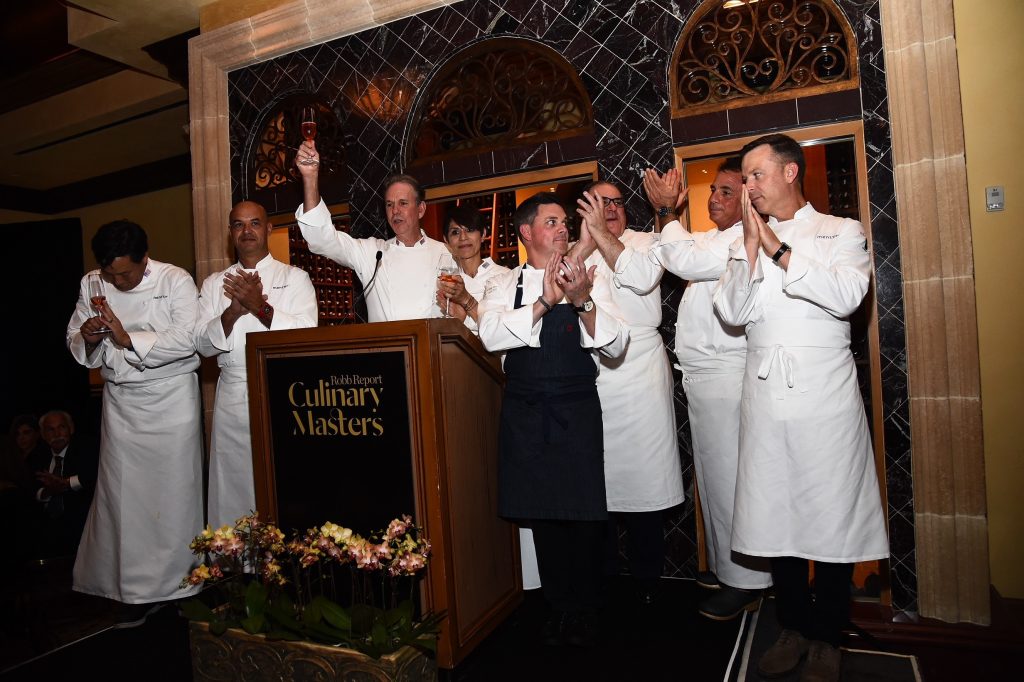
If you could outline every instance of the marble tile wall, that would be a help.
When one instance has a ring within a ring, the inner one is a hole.
[[[916,611],[917,595],[903,292],[878,0],[836,0],[851,22],[860,47],[861,91],[803,100],[771,117],[745,114],[672,123],[668,105],[667,64],[686,21],[700,0],[467,0],[273,59],[229,74],[230,132],[233,201],[247,197],[241,165],[249,140],[274,104],[291,93],[313,92],[331,104],[345,130],[350,181],[327,202],[350,200],[353,232],[361,237],[386,231],[379,194],[385,176],[402,169],[402,146],[412,102],[399,96],[398,87],[420,89],[448,57],[471,43],[496,36],[514,36],[539,41],[559,52],[577,71],[591,98],[595,117],[595,138],[570,145],[542,145],[482,156],[469,162],[438,164],[418,172],[427,184],[449,183],[586,158],[597,159],[602,177],[617,182],[622,188],[633,224],[649,226],[651,215],[643,196],[640,174],[647,167],[667,168],[673,163],[672,146],[828,120],[863,117],[865,127],[881,353],[893,600],[896,609]],[[667,524],[668,549],[664,575],[678,577],[693,576],[696,567],[693,501],[672,512]],[[692,483],[692,456],[684,395],[677,385],[676,398],[680,450],[687,487]],[[669,276],[662,284],[665,302],[662,334],[671,341],[681,285]],[[383,82],[389,83],[381,108],[392,116],[367,116],[354,105],[355,98]],[[289,191],[271,198],[270,212],[292,210],[297,198]]]

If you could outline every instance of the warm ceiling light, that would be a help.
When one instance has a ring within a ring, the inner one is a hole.
[[[726,0],[723,4],[723,9],[731,9],[740,7],[747,4],[752,4],[758,2],[758,0]]]

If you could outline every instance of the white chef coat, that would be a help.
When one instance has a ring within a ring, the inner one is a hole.
[[[596,251],[586,259],[586,267],[596,265],[602,276],[598,281],[609,287],[607,295],[613,300],[629,330],[630,341],[625,353],[617,358],[600,357],[601,369],[597,381],[603,416],[605,482],[608,511],[639,512],[662,510],[680,504],[685,498],[678,449],[673,401],[673,383],[667,355],[658,329],[662,314],[660,288],[657,282],[646,292],[638,293],[614,281],[614,273],[600,253]],[[630,252],[644,258],[658,239],[656,234],[625,229],[619,240],[625,248],[619,259],[632,258]]]
[[[533,323],[533,305],[542,294],[544,270],[524,264],[488,280],[483,298],[479,305],[479,336],[485,347],[493,353],[520,347],[539,347],[544,317]],[[595,333],[592,338],[580,323],[580,347],[590,348],[605,356],[616,357],[623,353],[629,340],[629,330],[621,321],[619,312],[608,294],[608,285],[595,282],[591,295],[596,305]],[[523,276],[522,308],[513,309],[520,272]],[[567,302],[564,298],[558,302],[548,301],[552,305]],[[596,274],[597,279],[603,279],[602,275]],[[600,364],[595,355],[595,362]]]
[[[235,322],[230,335],[225,336],[221,316],[232,302],[224,293],[224,274],[243,269],[240,263],[231,268],[209,276],[202,286],[195,335],[197,350],[205,357],[217,356],[220,370],[214,411],[211,441],[207,522],[215,528],[233,524],[237,519],[255,510],[255,504],[246,365],[246,334],[268,331],[266,326],[254,315],[246,312]],[[277,261],[269,254],[256,264],[254,271],[259,274],[267,301],[274,309],[271,331],[317,326],[316,294],[307,272]]]
[[[777,236],[792,247],[787,271],[760,252],[752,274],[742,242],[736,244],[715,296],[715,305],[726,323],[746,325],[749,349],[742,396],[740,453],[732,543],[733,550],[756,556],[791,556],[838,563],[872,560],[888,557],[888,545],[871,441],[852,355],[848,317],[859,307],[868,289],[871,267],[863,228],[858,221],[819,214],[808,203],[789,220],[774,225]]]
[[[353,270],[364,288],[369,321],[373,322],[442,317],[442,312],[436,302],[438,262],[443,258],[452,262],[450,252],[443,243],[429,238],[421,230],[421,239],[412,246],[405,246],[394,237],[390,239],[370,238],[358,239],[334,228],[329,211],[322,200],[314,209],[304,213],[302,204],[297,208],[295,216],[311,251],[329,258]],[[379,264],[376,256],[379,250],[382,254]]]
[[[487,283],[491,278],[510,271],[507,267],[497,264],[489,257],[482,260],[474,277],[464,272],[460,273],[467,291],[471,295],[479,302],[483,297]],[[467,327],[477,334],[478,324],[468,313],[464,321]]]
[[[187,545],[202,528],[202,450],[199,393],[196,371],[199,361],[192,338],[197,306],[196,284],[184,269],[150,259],[141,283],[125,293],[107,285],[108,304],[130,335],[134,351],[118,348],[108,335],[89,356],[79,327],[96,313],[90,306],[86,277],[82,279],[79,299],[68,326],[66,343],[77,361],[87,367],[99,367],[105,380],[102,416],[100,459],[95,492],[74,567],[74,590],[130,603],[145,603],[178,598],[197,592],[199,587],[179,591],[178,584],[197,563]]]

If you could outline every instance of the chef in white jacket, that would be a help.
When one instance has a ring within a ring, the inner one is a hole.
[[[79,299],[67,329],[67,346],[80,365],[100,369],[104,380],[99,470],[94,497],[74,567],[74,590],[107,597],[131,606],[118,615],[124,626],[142,622],[154,603],[186,596],[199,589],[179,590],[179,583],[195,565],[188,543],[203,526],[201,425],[197,374],[199,363],[193,340],[197,303],[196,284],[183,269],[148,258],[148,240],[141,226],[122,219],[102,226],[92,240],[92,249],[100,268],[83,278]],[[106,282],[105,300],[92,305],[87,279],[98,272]]]
[[[490,280],[480,306],[480,339],[488,350],[501,353],[506,380],[500,425],[497,504],[499,516],[532,526],[543,592],[552,610],[541,633],[548,645],[569,644],[588,647],[596,644],[603,541],[607,515],[603,463],[602,411],[595,382],[599,369],[596,354],[614,357],[624,352],[630,336],[606,294],[607,287],[595,286],[596,270],[584,266],[581,258],[566,258],[568,239],[567,216],[556,195],[543,191],[521,202],[513,219],[527,252],[527,263]],[[603,221],[601,204],[590,194],[587,207],[578,211],[586,221]]]
[[[735,552],[770,557],[781,636],[759,661],[761,675],[775,677],[794,669],[806,653],[802,679],[839,680],[841,631],[849,621],[849,588],[854,562],[888,557],[888,543],[870,435],[851,351],[849,316],[859,307],[868,289],[872,269],[864,231],[858,221],[818,213],[802,196],[805,161],[800,146],[788,136],[775,134],[754,140],[742,149],[744,240],[735,246],[714,300],[724,322],[746,326],[748,352],[743,391],[740,450],[732,545]],[[813,602],[808,583],[808,561],[815,561]],[[779,221],[769,227],[758,213]]]
[[[664,564],[664,510],[682,503],[685,499],[676,433],[671,368],[658,327],[661,321],[660,274],[635,290],[614,281],[618,260],[645,259],[658,240],[657,234],[629,229],[621,190],[611,182],[595,181],[584,189],[601,197],[605,222],[581,227],[581,238],[573,252],[585,257],[585,262],[603,276],[597,282],[608,287],[607,295],[615,304],[629,330],[630,343],[624,354],[616,358],[600,356],[601,370],[596,380],[603,413],[605,458],[604,463],[608,511],[613,513],[608,525],[608,572],[617,573],[618,541],[618,521],[626,528],[628,565],[641,603],[653,603]]]
[[[435,300],[439,263],[452,263],[451,254],[443,243],[428,237],[419,226],[427,208],[418,182],[409,175],[394,175],[385,181],[385,211],[388,222],[395,236],[389,239],[371,238],[358,239],[334,228],[329,211],[320,196],[318,186],[319,156],[312,141],[304,141],[296,156],[296,164],[303,181],[303,203],[295,212],[300,229],[312,252],[325,256],[354,271],[363,286],[369,321],[374,322],[441,317],[442,313]]]
[[[650,250],[648,259],[622,259],[622,269],[615,281],[620,285],[646,287],[662,267],[688,281],[678,310],[674,350],[682,373],[682,385],[686,394],[695,472],[703,519],[708,563],[712,576],[700,578],[701,584],[718,588],[711,596],[700,601],[698,612],[714,620],[726,620],[758,607],[761,589],[771,584],[765,559],[734,554],[731,550],[732,522],[739,448],[740,396],[746,357],[746,340],[743,328],[724,324],[714,311],[712,297],[720,276],[724,273],[731,244],[742,236],[739,196],[742,184],[739,157],[731,157],[719,168],[712,183],[708,203],[708,213],[717,230],[689,233],[677,218],[674,210],[685,201],[686,191],[680,184],[680,173],[674,168],[661,175],[652,169],[645,172],[644,186],[664,225],[660,243]]]
[[[204,357],[217,356],[220,371],[215,402],[211,442],[207,522],[215,528],[233,524],[239,517],[251,513],[255,508],[246,365],[246,335],[252,333],[317,326],[317,307],[315,290],[306,272],[275,260],[269,250],[269,237],[273,229],[263,207],[255,202],[243,201],[233,207],[228,220],[228,228],[238,260],[235,266],[209,276],[202,286],[195,335],[196,347]]]
[[[472,206],[460,205],[450,210],[444,224],[443,236],[460,272],[449,281],[438,281],[437,302],[439,307],[446,306],[451,316],[463,320],[467,327],[476,333],[478,329],[479,302],[482,298],[488,281],[492,278],[509,271],[507,267],[497,264],[489,257],[483,257],[481,247],[487,231],[479,211]]]

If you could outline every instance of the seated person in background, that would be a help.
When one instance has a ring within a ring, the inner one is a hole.
[[[486,284],[492,277],[510,271],[506,267],[496,264],[490,257],[482,258],[481,246],[487,232],[479,211],[465,205],[456,207],[450,211],[443,230],[445,241],[460,269],[460,274],[454,276],[453,280],[438,280],[437,305],[443,310],[448,302],[456,305],[447,305],[450,316],[463,320],[470,329],[477,331],[478,304],[483,295]]]
[[[40,444],[41,438],[37,418],[30,414],[23,414],[15,417],[12,421],[10,432],[11,437],[15,444],[22,461],[27,461],[31,453],[37,449],[43,450],[45,446]]]
[[[24,414],[17,416],[12,420],[9,443],[5,444],[0,462],[0,489],[6,490],[18,488],[24,491],[34,490],[34,485],[28,463],[36,451],[46,453],[45,444],[40,442],[40,433],[38,429],[38,420],[34,415]]]
[[[11,533],[9,549],[2,563],[5,570],[20,565],[22,559],[27,558],[28,544],[37,536],[40,522],[37,506],[32,497],[36,487],[29,463],[35,452],[45,452],[45,444],[40,442],[40,435],[37,427],[38,421],[34,415],[17,415],[12,422],[9,438],[0,438],[0,518]]]
[[[65,411],[53,410],[45,414],[39,421],[42,437],[48,447],[42,452],[35,453],[30,464],[38,484],[34,497],[44,508],[44,531],[41,535],[39,551],[48,556],[60,556],[74,554],[78,546],[92,499],[98,463],[96,453],[86,445],[73,439],[74,425],[71,415]]]
[[[297,208],[295,215],[298,225],[312,252],[326,257],[353,270],[363,286],[369,322],[375,322],[442,317],[442,310],[436,305],[435,294],[439,260],[450,262],[451,257],[445,245],[426,236],[419,224],[427,209],[418,181],[407,175],[393,175],[384,182],[384,201],[386,218],[395,236],[391,239],[369,238],[358,239],[335,229],[328,209],[319,192],[319,156],[313,141],[304,141],[296,156],[296,164],[303,181],[303,204]]]

